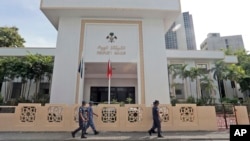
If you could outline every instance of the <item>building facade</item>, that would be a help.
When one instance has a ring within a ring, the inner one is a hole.
[[[39,48],[7,49],[6,48],[0,49],[0,56],[22,56],[27,55],[27,51],[44,55],[49,55],[54,56],[54,64],[52,80],[49,89],[51,104],[79,104],[83,99],[87,101],[91,100],[100,103],[108,101],[108,80],[106,75],[107,69],[107,62],[111,60],[112,71],[110,95],[111,99],[119,102],[124,101],[128,98],[132,99],[131,103],[151,105],[156,98],[163,104],[170,104],[170,96],[175,96],[180,99],[185,99],[190,96],[196,97],[200,97],[200,92],[199,83],[188,81],[190,80],[182,81],[182,79],[172,79],[168,72],[168,65],[173,64],[187,64],[188,68],[196,66],[208,69],[212,67],[215,61],[220,60],[224,60],[228,63],[237,63],[237,58],[225,56],[223,52],[219,51],[214,52],[185,50],[166,50],[164,35],[181,12],[179,0],[160,0],[156,1],[150,0],[137,0],[135,6],[134,1],[110,0],[100,4],[99,0],[86,0],[82,1],[76,0],[41,0],[41,9],[53,25],[58,31],[56,48],[46,49]],[[12,82],[3,84],[2,88],[8,86],[14,88],[12,84],[19,81],[14,79]],[[219,95],[217,90],[213,90],[214,98],[218,99]],[[170,87],[173,82],[178,84],[175,88]],[[6,96],[4,89],[2,89],[2,95]]]
[[[171,50],[165,50],[166,54],[165,59],[167,63],[165,67],[172,65],[182,65],[186,64],[188,70],[192,67],[196,67],[208,70],[214,67],[214,63],[218,60],[223,60],[227,63],[236,63],[237,61],[236,57],[230,56],[225,56],[222,51],[193,51]],[[102,102],[107,101],[108,97],[108,80],[106,77],[107,63],[104,64],[100,63],[93,64],[85,63],[85,71],[83,75],[85,81],[84,92],[86,93],[82,93],[83,99],[87,100],[91,100],[97,102]],[[132,74],[136,72],[136,67],[132,65],[127,65],[124,63],[112,63],[113,73],[112,77],[117,75],[122,76],[127,75],[129,78],[123,79],[119,79],[120,82],[116,81],[111,83],[111,89],[112,99],[115,99],[120,102],[125,101],[127,97],[133,98],[132,99],[131,103],[134,103],[138,104],[137,97],[137,89],[130,85],[136,85],[136,80]],[[168,84],[163,88],[169,87],[169,95],[168,100],[172,96],[176,98],[181,101],[185,101],[189,96],[200,99],[203,94],[204,90],[200,84],[200,78],[194,81],[190,81],[189,79],[184,80],[180,78],[174,78],[167,70],[164,74],[168,74]],[[0,56],[23,56],[27,55],[27,51],[33,54],[39,53],[38,54],[49,56],[56,56],[57,52],[56,48],[0,48]],[[10,87],[11,90],[9,98],[14,99],[20,97],[21,93],[22,84],[20,78],[7,83],[5,81],[0,89],[1,94],[6,98],[6,87]],[[48,81],[47,79],[43,79],[39,84],[39,93],[44,93],[41,91],[47,91],[43,94],[52,94],[51,92],[52,88],[51,83],[56,80],[52,80]],[[225,96],[229,98],[234,98],[234,91],[228,82],[224,82],[224,86]],[[31,100],[35,91],[36,83],[33,81],[29,81],[26,86],[27,90],[30,84],[31,84],[30,94],[26,91],[27,92],[23,95]],[[216,100],[219,100],[220,97],[217,89],[215,89],[213,93]],[[243,98],[243,96],[238,89],[238,97]],[[117,68],[125,74],[121,73],[117,74]],[[69,82],[71,77],[61,76],[66,78]],[[211,78],[214,76],[210,72],[209,77]],[[214,79],[214,84],[218,86],[216,81]],[[67,82],[66,82],[64,87],[67,87]],[[57,72],[53,71],[54,76]],[[102,79],[96,78],[101,76]],[[65,92],[60,94],[65,95]],[[130,73],[130,77],[128,74],[125,73]],[[158,70],[155,72],[158,73]],[[128,79],[132,78],[132,80]]]
[[[188,50],[196,50],[196,42],[194,30],[193,21],[192,15],[188,12],[184,12],[176,19],[168,31],[165,35],[166,47],[167,49],[171,49]]]
[[[213,50],[230,49],[235,50],[240,49],[244,49],[244,45],[242,35],[223,36],[220,36],[220,33],[210,33],[206,36],[208,37],[201,43],[200,48],[202,50]]]
[[[79,2],[79,0],[41,0],[41,9],[57,30],[58,34],[53,76],[50,101],[52,103],[66,103],[68,104],[79,103],[84,99],[88,100],[94,98],[100,102],[107,101],[107,91],[108,81],[106,75],[106,68],[109,58],[112,64],[113,72],[111,80],[111,99],[119,99],[118,92],[124,93],[122,97],[134,97],[135,103],[142,104],[151,105],[154,99],[161,99],[162,103],[170,103],[168,83],[167,65],[166,58],[164,34],[165,30],[168,29],[180,13],[180,0],[160,0],[156,1],[148,0],[137,0],[136,2],[131,0],[126,1],[120,0],[115,1],[111,0],[106,0],[102,3],[97,0],[87,0]],[[79,64],[83,60],[83,76],[81,77],[77,71]]]

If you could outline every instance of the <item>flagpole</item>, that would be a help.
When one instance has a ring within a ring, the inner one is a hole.
[[[110,95],[111,91],[110,93],[111,82],[112,70],[110,59],[109,57],[108,66],[107,74],[108,78],[108,104],[110,104]]]
[[[108,104],[110,104],[110,89],[111,77],[109,75],[108,86]]]

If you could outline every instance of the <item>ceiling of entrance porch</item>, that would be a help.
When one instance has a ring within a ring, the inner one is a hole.
[[[137,64],[135,63],[113,63],[111,64],[112,68],[112,77],[121,77],[125,76],[129,77],[133,77],[137,76]],[[107,63],[85,63],[85,77],[106,77],[107,69]]]

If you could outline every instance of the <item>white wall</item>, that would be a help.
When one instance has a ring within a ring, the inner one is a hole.
[[[148,105],[152,105],[152,102],[157,99],[160,100],[160,103],[165,104],[169,104],[170,102],[169,90],[168,81],[168,74],[166,56],[165,42],[164,35],[164,25],[162,20],[160,19],[144,19],[143,22],[143,36],[144,62],[145,84],[145,104]]]
[[[138,9],[145,9],[164,10],[173,10],[180,9],[180,4],[178,0],[156,0],[158,1],[150,0],[105,0],[105,2],[101,2],[98,0],[84,0],[84,2],[80,2],[83,0],[42,0],[42,7],[48,7],[46,8],[55,7],[65,7],[65,5],[70,8],[80,8],[78,7],[87,8],[110,8],[114,9],[115,8]]]
[[[70,104],[74,104],[75,102],[76,87],[76,83],[78,67],[78,57],[80,38],[80,32],[81,20],[78,18],[61,17],[60,20],[58,33],[57,44],[56,53],[53,72],[54,72],[52,80],[52,85],[50,103]]]
[[[134,62],[137,60],[139,45],[139,25],[135,23],[136,24],[129,24],[123,23],[125,24],[117,23],[105,23],[105,21],[102,23],[87,23],[84,30],[84,61],[87,62],[108,62],[109,58],[113,62]],[[112,43],[107,39],[105,38],[112,32],[117,38]]]
[[[22,48],[5,48],[1,47],[0,50],[0,56],[24,56],[30,54],[28,53],[34,54],[38,54],[36,53],[43,55],[54,56],[56,53],[56,49],[54,48],[32,48],[28,47]]]
[[[237,84],[235,89],[233,89],[231,85],[231,81],[227,80],[229,81],[224,81],[225,91],[227,97],[229,98],[233,98],[238,96],[239,98],[243,98],[243,92],[242,94],[239,90],[240,88],[239,84]]]

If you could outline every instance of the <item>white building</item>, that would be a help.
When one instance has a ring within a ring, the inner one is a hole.
[[[242,35],[223,36],[220,36],[220,33],[210,33],[206,36],[208,37],[201,43],[200,48],[202,50],[214,50],[229,49],[229,48],[233,50],[242,49],[244,49],[244,45]]]
[[[100,0],[41,0],[41,9],[53,25],[58,31],[57,44],[55,49],[33,49],[29,48],[19,49],[0,49],[0,56],[19,56],[26,55],[27,50],[45,55],[51,55],[55,57],[54,67],[50,97],[50,103],[76,104],[81,102],[83,99],[87,101],[92,100],[96,102],[102,102],[108,100],[107,90],[108,82],[106,75],[108,59],[112,62],[113,73],[111,81],[111,99],[124,100],[130,96],[134,103],[150,105],[156,99],[165,104],[170,103],[170,94],[168,72],[168,64],[188,64],[189,67],[201,64],[206,64],[208,68],[213,66],[214,61],[223,59],[229,63],[237,63],[236,57],[228,57],[224,56],[223,52],[217,51],[208,52],[206,51],[190,51],[166,50],[165,45],[164,33],[168,30],[173,22],[180,13],[180,0],[174,0],[106,0],[100,3]],[[186,98],[194,93],[195,85],[191,84],[193,86],[182,91],[183,98]],[[82,77],[78,72],[79,64],[83,60],[83,73]],[[190,82],[178,82],[186,86]],[[215,97],[219,97],[218,92],[215,90]],[[1,93],[5,95],[3,88]]]

